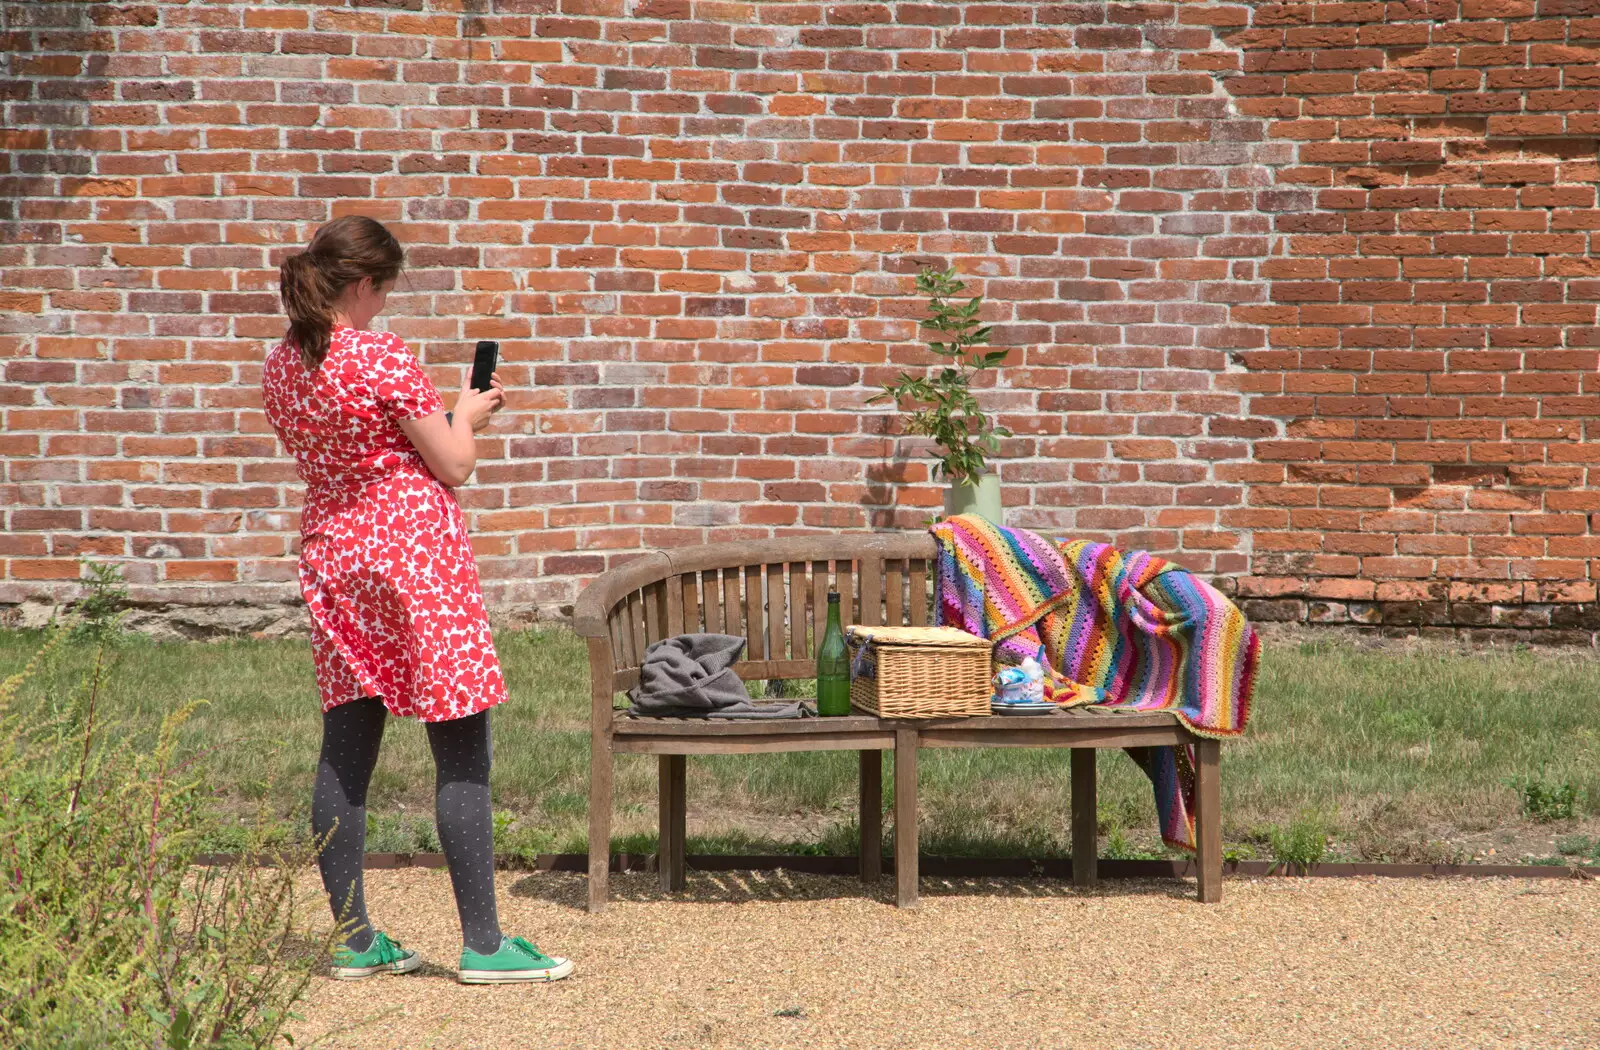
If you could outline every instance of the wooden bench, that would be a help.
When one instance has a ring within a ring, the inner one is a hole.
[[[1124,713],[1083,709],[1041,715],[928,720],[888,720],[869,715],[761,722],[636,718],[615,707],[619,696],[638,683],[640,662],[648,644],[677,634],[703,631],[743,636],[748,642],[745,658],[734,669],[745,681],[809,679],[815,675],[815,649],[826,623],[826,593],[840,592],[844,623],[925,625],[930,621],[935,542],[928,533],[832,534],[709,545],[653,552],[599,575],[580,595],[575,612],[575,630],[588,641],[592,694],[592,755],[589,808],[589,910],[602,911],[608,897],[614,754],[656,754],[659,758],[659,866],[662,889],[676,891],[685,887],[686,756],[846,749],[859,751],[860,878],[869,882],[880,877],[882,861],[882,752],[894,752],[897,904],[914,908],[917,898],[917,763],[919,747],[1070,747],[1074,883],[1087,887],[1096,881],[1095,748],[1196,743],[1199,896],[1202,901],[1220,900],[1221,860],[1218,743],[1194,737],[1172,716],[1162,713]]]

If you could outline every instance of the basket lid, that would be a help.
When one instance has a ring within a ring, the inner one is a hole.
[[[934,646],[941,647],[991,648],[990,641],[954,627],[873,626],[850,625],[845,632],[857,641],[870,641],[878,645]]]

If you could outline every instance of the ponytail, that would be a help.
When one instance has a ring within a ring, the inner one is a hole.
[[[280,267],[281,299],[290,323],[285,340],[298,348],[307,371],[314,371],[319,367],[328,350],[333,323],[332,302],[336,295],[332,290],[326,277],[308,252],[300,252],[285,259]]]
[[[347,287],[369,277],[375,286],[396,279],[403,265],[404,253],[396,238],[380,223],[366,216],[350,215],[333,220],[318,229],[307,249],[284,259],[280,266],[280,297],[290,323],[284,340],[298,348],[307,371],[316,371],[328,353],[334,320],[334,304]]]

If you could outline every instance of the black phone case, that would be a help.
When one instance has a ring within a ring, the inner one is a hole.
[[[472,390],[486,390],[490,388],[492,375],[497,368],[498,342],[485,340],[477,343],[470,383]]]

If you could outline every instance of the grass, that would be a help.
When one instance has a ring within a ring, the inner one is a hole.
[[[1433,860],[1459,857],[1461,838],[1535,826],[1545,835],[1573,834],[1600,811],[1599,661],[1583,655],[1532,651],[1368,650],[1332,639],[1267,645],[1249,734],[1224,746],[1224,838],[1234,855],[1291,853],[1297,862],[1314,850],[1304,815],[1313,813],[1331,840],[1323,859]],[[303,834],[321,729],[307,643],[269,640],[160,644],[134,637],[123,649],[106,704],[131,734],[153,733],[163,713],[190,697],[211,701],[184,726],[185,743],[208,750],[218,818],[212,845],[227,849],[238,812],[263,798],[283,817],[286,835]],[[587,660],[580,640],[563,629],[500,633],[498,640],[513,700],[495,713],[494,787],[501,849],[529,853],[585,849],[588,742]],[[855,850],[855,754],[846,752],[697,758],[689,764],[690,851],[848,853]],[[926,852],[959,855],[1065,856],[1069,851],[1067,756],[1057,750],[929,750],[922,755],[922,843]],[[431,763],[421,726],[405,721],[392,723],[370,793],[370,850],[433,849]],[[1107,754],[1100,763],[1102,849],[1120,856],[1160,855],[1151,790],[1131,761]],[[618,756],[615,848],[646,852],[654,847],[655,759]],[[42,639],[37,632],[0,632],[0,676],[20,668]],[[43,687],[63,690],[83,672],[90,649],[74,643],[43,679]],[[1543,794],[1573,804],[1528,811],[1531,784]]]

